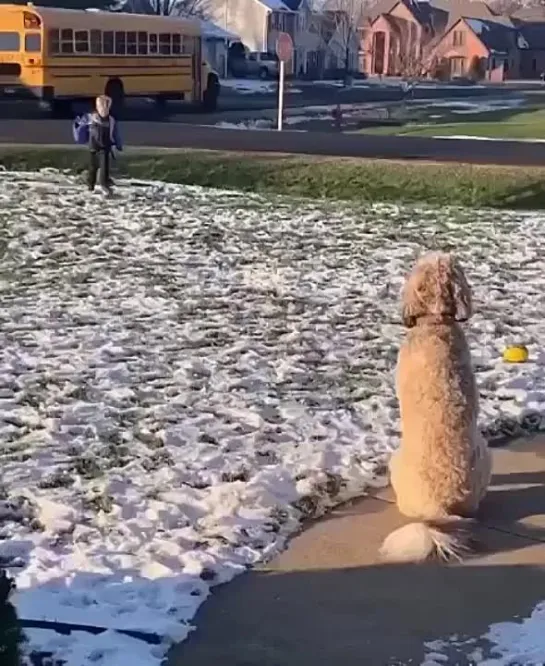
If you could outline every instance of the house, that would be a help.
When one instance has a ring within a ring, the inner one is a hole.
[[[220,27],[210,21],[204,20],[200,20],[203,39],[203,50],[207,63],[221,76],[226,76],[229,44],[232,42],[241,40],[239,36]]]
[[[325,57],[325,71],[334,73],[340,70],[352,72],[358,70],[358,61],[359,39],[358,31],[352,16],[344,10],[326,10],[321,13],[321,32]]]
[[[288,32],[295,44],[297,37],[299,17],[299,12],[292,9],[281,0],[211,0],[207,5],[207,9],[212,21],[226,30],[239,36],[241,41],[249,51],[275,53],[276,40],[279,32]],[[288,71],[296,70],[297,62],[289,63]]]
[[[212,20],[226,31],[238,35],[243,45],[250,51],[274,53],[279,32],[286,32],[291,36],[294,46],[294,55],[292,61],[287,64],[287,72],[294,75],[320,78],[329,70],[344,69],[347,62],[350,69],[357,69],[357,57],[359,46],[359,39],[356,27],[349,24],[341,12],[314,12],[310,0],[207,0],[207,8]]]
[[[545,18],[542,13],[540,22],[522,15],[512,17],[496,14],[485,2],[462,0],[381,0],[360,28],[360,69],[372,75],[420,77],[427,76],[450,78],[467,76],[494,81],[500,81],[510,78],[537,78],[545,68]]]
[[[426,50],[430,51],[429,46],[441,37],[448,23],[449,15],[447,11],[428,2],[418,2],[411,0],[399,0],[377,7],[374,15],[369,16],[361,29],[360,68],[369,74],[383,76],[408,75],[410,70],[417,69],[420,63],[427,57]],[[419,71],[409,75],[421,75]]]
[[[535,79],[540,77],[545,71],[545,7],[536,8],[532,11],[529,10],[517,12],[512,18],[519,32],[519,38],[518,43],[520,50],[520,78],[525,79]]]
[[[521,36],[509,21],[502,22],[462,17],[457,20],[448,28],[435,48],[434,54],[438,68],[449,78],[465,76],[469,74],[475,78],[498,82],[511,78],[518,78],[520,69],[520,50],[519,46],[522,42]]]

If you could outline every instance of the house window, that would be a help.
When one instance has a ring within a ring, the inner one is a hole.
[[[465,59],[460,57],[455,57],[451,59],[451,76],[464,76],[466,72]]]
[[[453,34],[453,46],[463,46],[465,42],[465,35],[463,31],[454,31]]]
[[[491,68],[492,70],[496,69],[497,65],[496,59],[494,58],[492,58],[491,61]]]
[[[533,58],[535,59],[532,59],[532,65],[531,63],[532,72],[536,72],[537,70],[537,59]]]

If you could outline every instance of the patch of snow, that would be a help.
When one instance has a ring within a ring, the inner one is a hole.
[[[264,130],[271,129],[274,125],[276,121],[272,119],[250,119],[236,123],[225,121],[221,121],[214,124],[214,127],[225,129],[254,130]]]
[[[503,142],[511,142],[534,143],[545,143],[545,139],[529,138],[519,138],[497,137],[490,137],[475,135],[437,135],[432,138],[439,139],[468,140],[488,141]]]
[[[459,650],[463,653],[470,652],[467,656],[471,659],[471,663],[483,666],[511,666],[515,664],[536,665],[545,663],[545,601],[535,607],[530,617],[517,622],[509,621],[494,624],[490,626],[488,632],[479,638],[462,639],[455,637],[445,640],[437,640],[426,643],[426,649],[430,650],[421,666],[442,666],[448,658],[440,651],[449,648]],[[478,642],[483,646],[474,647]]]
[[[438,82],[418,82],[416,85],[417,88],[427,89],[446,90],[460,90],[462,86],[454,84],[449,84]],[[486,87],[479,84],[474,84],[468,89],[472,90],[477,89],[482,89]]]
[[[485,99],[463,100],[441,100],[433,101],[423,104],[419,102],[414,105],[423,108],[447,108],[452,114],[473,114],[486,113],[501,110],[507,110],[519,108],[525,104],[524,98],[514,98],[510,99],[509,97],[501,99]]]
[[[539,241],[545,221],[544,215],[379,205],[350,206],[140,181],[118,182],[114,200],[88,194],[82,182],[71,176],[46,169],[40,173],[0,173],[0,240],[3,252],[0,274],[0,462],[2,493],[0,503],[0,559],[10,564],[18,586],[14,599],[20,618],[92,625],[109,630],[97,636],[28,630],[29,648],[52,653],[72,666],[158,665],[170,642],[184,640],[192,628],[192,618],[212,588],[279,552],[302,519],[321,514],[332,505],[385,483],[379,472],[398,442],[398,411],[394,388],[394,368],[403,331],[399,319],[399,293],[405,274],[423,248],[450,247],[459,254],[474,288],[477,313],[467,326],[481,395],[481,426],[489,439],[543,429],[545,357],[542,352],[545,262]],[[531,362],[517,366],[504,364],[500,356],[506,344],[521,341],[529,347]],[[118,634],[120,629],[152,632],[165,638],[157,647]]]
[[[524,36],[520,33],[517,36],[517,45],[519,49],[528,49],[529,45],[527,41]]]
[[[276,81],[264,81],[257,79],[251,79],[221,79],[220,83],[222,88],[229,88],[240,94],[267,94],[276,93],[278,88]],[[294,94],[301,93],[300,89],[287,86],[285,91]]]

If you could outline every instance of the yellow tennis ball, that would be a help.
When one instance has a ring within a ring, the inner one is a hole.
[[[529,353],[527,347],[523,345],[513,345],[506,348],[503,353],[503,361],[511,363],[522,363],[527,361],[529,357]]]

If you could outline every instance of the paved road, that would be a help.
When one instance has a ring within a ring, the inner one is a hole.
[[[285,107],[297,108],[305,106],[342,103],[347,104],[354,104],[370,102],[394,102],[403,100],[403,93],[399,85],[384,85],[374,84],[368,88],[354,87],[345,88],[317,83],[311,84],[302,84],[294,82],[292,88],[299,92],[294,92],[288,87],[285,98]],[[491,96],[510,94],[520,95],[520,91],[511,90],[501,86],[492,86],[480,87],[451,85],[447,87],[433,87],[415,88],[414,99],[461,98]],[[247,111],[249,116],[263,110],[277,108],[277,93],[239,94],[225,87],[220,98],[220,111]],[[0,103],[0,119],[9,119],[22,118],[35,120],[43,118],[44,114],[34,102],[9,101],[3,100]],[[141,100],[130,100],[127,106],[127,117],[134,120],[146,118],[152,120],[157,118],[157,111],[154,105]],[[191,110],[179,104],[171,103],[162,118],[181,122],[186,115],[195,115]]]
[[[171,148],[185,148],[276,153],[289,153],[313,155],[436,161],[529,166],[545,166],[545,151],[542,144],[534,143],[436,139],[422,137],[382,136],[320,132],[230,130],[211,127],[155,122],[125,122],[123,129],[126,143],[130,146],[147,146]],[[66,121],[46,120],[34,124],[20,119],[0,122],[0,144],[72,144],[70,124]]]

